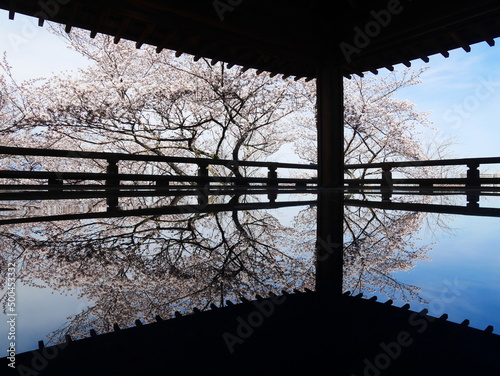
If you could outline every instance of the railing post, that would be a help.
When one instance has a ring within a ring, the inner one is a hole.
[[[118,187],[120,184],[120,180],[114,176],[113,178],[108,176],[106,183],[106,189],[109,194],[107,198],[108,211],[111,210],[116,210],[118,207]],[[106,160],[108,164],[106,169],[107,174],[119,174],[118,165],[118,159],[110,158]]]
[[[382,201],[385,202],[390,201],[392,194],[393,185],[392,176],[391,166],[389,165],[384,165],[382,168],[382,172],[381,176],[382,178],[381,185],[382,197]]]
[[[48,180],[48,184],[51,185],[58,186],[63,185],[63,179],[55,178],[49,178]]]
[[[277,192],[273,189],[277,189],[279,183],[275,180],[278,178],[277,171],[277,167],[273,165],[269,165],[268,168],[268,177],[269,181],[267,183],[267,187],[274,190],[273,191],[269,191],[268,195],[268,199],[272,202],[276,202],[275,201],[277,197]]]
[[[420,183],[419,186],[419,193],[424,194],[428,193],[429,194],[435,193],[434,192],[433,187],[435,186],[431,183]]]
[[[381,186],[385,188],[391,188],[392,190],[393,184],[392,179],[392,175],[391,166],[389,165],[384,165],[382,168],[382,173],[381,178],[382,176],[382,181]]]
[[[166,190],[168,189],[170,185],[168,180],[161,179],[157,179],[155,183],[157,191],[158,190]]]
[[[198,176],[204,179],[200,179],[200,184],[201,186],[205,186],[210,184],[208,177],[209,177],[208,165],[204,163],[199,163],[198,166]]]
[[[268,166],[268,179],[272,180],[276,180],[278,178],[277,171],[277,167],[273,165],[269,165],[271,166]],[[278,186],[278,182],[276,181],[268,181],[267,185],[270,186]]]
[[[467,172],[467,181],[466,186],[467,188],[480,187],[480,176],[479,165],[476,161],[471,163],[467,164],[468,169]]]
[[[360,188],[361,184],[358,182],[349,182],[348,186],[349,188],[349,192],[354,193],[358,193],[360,192]]]
[[[167,180],[163,179],[159,179],[155,182],[157,190],[158,189],[168,189],[170,186],[170,182]]]
[[[107,174],[118,174],[118,160],[114,159],[108,159],[107,161],[108,165],[106,170]],[[108,177],[106,181],[106,185],[109,186],[117,186],[120,184],[120,180],[116,178],[112,178]]]
[[[475,162],[467,163],[468,170],[467,171],[467,180],[466,184],[467,194],[467,206],[470,207],[475,208],[479,207],[479,192],[476,190],[470,190],[473,188],[480,188],[481,185],[480,180],[480,176],[479,163]]]
[[[60,192],[63,190],[62,187],[64,184],[64,180],[57,177],[53,177],[48,179],[48,187],[53,189],[49,189],[49,192]]]
[[[198,166],[198,177],[202,178],[199,182],[200,188],[198,192],[198,204],[201,205],[206,205],[208,204],[208,200],[209,192],[208,192],[210,184],[209,177],[208,164],[204,163],[199,163]]]

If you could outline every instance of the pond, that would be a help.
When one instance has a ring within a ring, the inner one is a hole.
[[[4,266],[13,263],[16,267],[16,339],[17,353],[37,348],[39,339],[49,343],[58,343],[69,333],[74,339],[88,336],[90,328],[99,333],[112,331],[115,323],[122,327],[131,327],[136,319],[151,323],[155,316],[172,317],[176,311],[188,314],[195,307],[203,311],[213,304],[218,306],[268,293],[316,288],[316,263],[315,250],[318,233],[318,211],[343,219],[343,290],[368,297],[377,296],[379,301],[393,300],[396,307],[409,303],[412,310],[428,309],[430,314],[438,317],[445,313],[451,321],[460,322],[468,318],[471,326],[482,330],[491,324],[496,334],[500,325],[500,264],[498,196],[480,196],[480,209],[468,208],[465,195],[424,195],[401,193],[384,200],[377,192],[347,193],[342,195],[343,210],[330,207],[317,197],[321,192],[280,192],[270,203],[270,193],[255,192],[207,196],[203,202],[197,195],[120,198],[119,207],[109,211],[103,198],[49,201],[11,201],[2,205],[1,242],[2,279],[6,277]],[[7,329],[3,325],[0,342],[4,349],[9,344]],[[7,290],[2,290],[3,302],[7,303]],[[3,313],[2,321],[9,319],[8,310]]]

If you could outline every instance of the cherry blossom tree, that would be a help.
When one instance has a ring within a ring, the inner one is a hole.
[[[442,144],[422,145],[417,136],[420,131],[429,126],[428,113],[419,111],[414,103],[407,100],[398,99],[395,95],[400,89],[419,83],[419,76],[425,69],[413,70],[409,68],[405,68],[380,76],[371,75],[366,77],[354,76],[350,79],[344,79],[344,138],[345,164],[360,164],[390,161],[416,161],[429,159],[429,155]],[[317,134],[314,123],[311,119],[314,113],[309,111],[309,116],[303,116],[298,125],[300,135],[295,143],[295,150],[301,158],[312,163],[316,163],[317,157]],[[346,176],[350,178],[363,178],[380,172],[379,171],[359,169],[360,170],[346,170]],[[430,169],[421,168],[415,169],[408,168],[400,172],[415,177],[424,177],[431,173]],[[313,87],[305,91],[309,96],[308,104],[311,108],[315,103]]]
[[[284,144],[293,140],[290,123],[294,113],[303,106],[303,96],[297,94],[293,81],[243,71],[236,67],[229,69],[222,63],[213,64],[204,58],[196,62],[187,57],[176,58],[171,50],[157,54],[152,48],[136,49],[132,43],[123,42],[115,46],[112,38],[103,35],[91,40],[85,33],[77,31],[68,35],[62,33],[71,47],[92,60],[90,67],[79,71],[78,75],[67,74],[18,86],[17,94],[23,116],[16,120],[16,126],[26,130],[30,129],[40,135],[39,145],[43,147],[177,156],[243,160],[262,160],[274,153]],[[160,173],[184,175],[191,172],[187,166],[171,164]],[[252,173],[235,167],[232,172],[236,176]],[[221,168],[212,167],[211,175],[217,176]]]

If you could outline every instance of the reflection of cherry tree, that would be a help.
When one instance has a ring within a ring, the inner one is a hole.
[[[69,221],[38,224],[34,227],[16,226],[4,230],[2,259],[18,259],[20,280],[26,284],[36,284],[41,280],[45,286],[61,292],[77,290],[80,295],[93,303],[86,310],[71,317],[67,325],[53,335],[57,337],[66,333],[81,337],[90,327],[102,332],[111,330],[114,322],[127,327],[137,318],[151,319],[156,315],[168,317],[175,311],[188,311],[195,307],[202,309],[213,303],[220,305],[227,299],[235,301],[241,296],[253,297],[257,294],[265,295],[269,292],[295,288],[314,276],[304,274],[309,260],[302,260],[287,248],[287,237],[292,230],[283,226],[269,213],[261,211],[185,214],[85,221]]]
[[[387,211],[363,207],[346,206],[344,210],[344,259],[343,290],[355,293],[361,292],[369,294],[382,293],[393,299],[400,298],[406,301],[413,299],[420,299],[418,294],[419,288],[399,281],[392,274],[396,272],[408,270],[414,267],[417,261],[426,259],[427,246],[416,246],[414,242],[414,235],[422,226],[427,213]],[[300,212],[296,218],[294,226],[302,236],[295,242],[297,249],[305,249],[314,250],[316,240],[316,222],[317,208],[309,208]],[[318,239],[327,245],[331,239]]]
[[[353,291],[363,291],[369,293],[382,292],[394,299],[399,297],[407,301],[414,298],[418,298],[418,288],[399,281],[391,274],[400,271],[406,271],[414,267],[419,260],[426,259],[427,246],[416,246],[414,242],[414,234],[421,228],[423,220],[427,213],[415,212],[384,211],[370,208],[346,207],[345,218],[346,229],[345,234],[345,282],[346,289]]]

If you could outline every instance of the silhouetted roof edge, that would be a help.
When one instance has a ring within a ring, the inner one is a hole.
[[[472,45],[483,41],[493,45],[494,39],[500,36],[500,2],[493,0],[479,0],[468,2],[419,0],[345,0],[332,3],[326,0],[267,1],[263,0],[216,1],[144,0],[63,0],[32,1],[28,0],[0,0],[0,8],[8,10],[12,19],[16,13],[38,17],[40,25],[49,20],[65,25],[68,31],[74,26],[89,30],[92,36],[101,33],[114,36],[117,42],[122,38],[136,42],[138,47],[146,43],[157,47],[158,52],[165,48],[192,55],[196,58],[202,57],[271,73],[310,79],[315,77],[318,64],[326,60],[332,59],[342,65],[345,76],[386,68],[393,69],[394,65],[402,63],[408,65],[415,59],[428,60],[430,56],[440,53],[447,57],[451,50],[459,48],[470,51]]]

